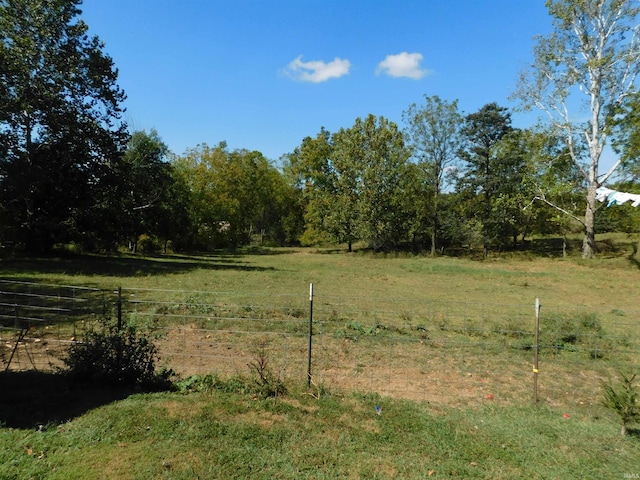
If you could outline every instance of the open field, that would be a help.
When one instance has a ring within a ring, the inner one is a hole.
[[[633,311],[638,309],[640,259],[634,257],[631,248],[637,239],[629,238],[595,260],[582,260],[575,256],[563,259],[556,253],[542,256],[526,253],[495,254],[485,261],[449,257],[433,258],[400,254],[376,255],[366,252],[348,253],[314,249],[258,249],[235,253],[224,252],[205,256],[178,256],[139,257],[123,255],[115,258],[89,256],[36,259],[0,259],[0,277],[27,281],[111,289],[161,289],[242,293],[248,295],[307,294],[309,283],[314,283],[316,294],[336,297],[343,296],[385,300],[395,305],[402,299],[417,300],[422,299],[495,304],[518,304],[532,302],[537,296],[545,305],[572,307],[578,305],[605,312],[609,310]]]
[[[107,458],[116,478],[244,478],[259,469],[270,478],[424,478],[431,470],[437,478],[614,478],[637,473],[633,468],[640,453],[637,437],[618,440],[616,420],[599,405],[600,383],[619,369],[638,372],[639,272],[630,241],[611,245],[608,253],[592,261],[517,253],[496,255],[483,262],[469,258],[437,258],[299,249],[268,249],[203,256],[121,257],[74,257],[0,260],[0,278],[51,285],[76,285],[113,293],[121,286],[128,320],[153,331],[167,364],[186,375],[216,372],[226,379],[245,375],[258,347],[267,348],[272,367],[292,386],[293,394],[271,403],[229,393],[135,395],[96,410],[90,405],[67,417],[51,413],[46,404],[31,408],[41,416],[28,414],[31,400],[20,397],[28,409],[25,415],[6,408],[17,399],[3,396],[2,411],[24,419],[0,435],[1,441],[26,445],[35,454],[24,458],[12,452],[2,479],[25,467],[34,468],[32,478],[82,478],[80,463],[91,472],[100,466],[97,455]],[[532,409],[532,358],[534,299],[542,302],[540,408]],[[314,285],[313,387],[305,392],[309,283]],[[155,433],[141,434],[140,426],[113,419],[124,409],[135,409]],[[75,466],[69,458],[77,434],[91,445]],[[395,411],[399,417],[385,426],[387,415],[371,415],[372,402],[383,404],[383,412]],[[35,435],[28,427],[62,420],[71,422]],[[230,430],[246,440],[246,450],[224,438]],[[174,419],[173,427],[153,424],[160,411]],[[69,324],[58,326],[58,337],[67,339],[76,333]],[[200,420],[220,419],[220,431],[210,432]],[[158,443],[168,446],[162,459],[149,450]],[[129,458],[137,469],[125,472],[119,458]],[[235,415],[233,404],[248,405],[248,415]],[[343,446],[344,456],[330,451],[331,439]],[[287,443],[286,438],[298,439],[299,450]],[[434,447],[431,438],[439,438],[444,450]],[[157,467],[170,456],[171,467]],[[47,453],[38,464],[38,447]],[[400,427],[407,432],[406,438],[394,430]],[[34,449],[37,439],[47,439]]]
[[[101,315],[101,302],[110,303],[113,318],[114,292],[122,286],[125,321],[152,328],[167,366],[184,375],[214,372],[227,375],[243,374],[258,344],[268,344],[273,367],[294,381],[305,382],[308,344],[309,284],[314,283],[313,373],[315,382],[328,387],[372,391],[397,397],[450,404],[476,404],[489,394],[503,402],[531,403],[535,298],[541,301],[540,397],[551,405],[593,406],[601,382],[621,368],[632,369],[638,367],[639,268],[632,254],[632,239],[628,243],[608,244],[609,253],[592,261],[520,252],[494,256],[486,261],[463,258],[433,258],[402,255],[373,255],[364,251],[351,254],[305,249],[268,249],[194,257],[173,256],[149,257],[66,257],[55,259],[2,261],[2,278],[50,284],[49,298],[85,296],[97,302],[93,317]],[[30,338],[34,353],[47,352],[42,362],[59,365],[53,341],[45,342],[44,333],[36,332]],[[50,337],[57,334],[59,348],[65,348],[82,327],[77,322],[45,331]],[[61,289],[54,285],[81,285],[83,289]],[[19,359],[28,369],[31,358],[24,355]],[[81,309],[78,319],[88,318]]]

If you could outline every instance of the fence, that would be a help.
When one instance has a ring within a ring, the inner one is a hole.
[[[446,404],[473,405],[482,402],[530,404],[537,397],[541,403],[578,408],[591,408],[601,398],[601,381],[622,372],[637,371],[640,351],[637,335],[638,313],[612,309],[601,312],[585,307],[566,309],[544,305],[538,308],[533,301],[517,305],[476,304],[422,299],[348,297],[326,297],[305,288],[295,295],[247,295],[227,292],[126,289],[107,291],[81,287],[0,281],[0,335],[5,369],[58,369],[70,343],[80,340],[86,323],[105,318],[131,324],[153,336],[161,353],[161,363],[182,375],[214,373],[224,377],[249,374],[248,365],[261,351],[273,372],[290,382],[309,382],[312,389],[335,391],[359,391]],[[540,326],[536,343],[536,317]]]
[[[77,329],[88,321],[105,316],[109,302],[104,291],[92,288],[17,281],[0,279],[0,359],[5,363],[5,370],[18,369],[55,370],[63,365],[62,359],[69,345],[76,340],[78,333]]]

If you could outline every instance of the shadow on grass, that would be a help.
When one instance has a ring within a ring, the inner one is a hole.
[[[182,273],[198,269],[221,270],[258,271],[275,270],[271,268],[254,266],[245,261],[239,260],[223,255],[201,256],[182,256],[172,255],[151,257],[123,256],[66,255],[57,257],[46,257],[34,258],[30,257],[1,259],[0,264],[0,274],[18,274],[27,276],[31,274],[102,275],[117,277],[125,277]]]
[[[629,262],[637,268],[640,269],[640,257],[639,252],[640,246],[640,242],[633,242],[631,245],[632,249],[632,253],[629,256]]]
[[[60,374],[31,371],[11,372],[0,372],[0,426],[25,429],[38,428],[52,424],[64,423],[93,409],[127,397],[132,394],[137,392],[132,389],[118,388],[79,387],[71,384],[68,378]]]
[[[560,237],[551,237],[549,238],[537,239],[528,243],[528,246],[531,252],[536,255],[553,258],[562,257],[563,253],[563,239]],[[567,252],[572,251],[578,246],[573,242],[566,240],[566,248]]]
[[[637,428],[627,427],[626,434],[626,436],[630,438],[634,438],[640,440],[640,428]]]

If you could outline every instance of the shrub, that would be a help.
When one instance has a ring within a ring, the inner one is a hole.
[[[175,384],[176,390],[180,393],[186,394],[194,392],[211,393],[216,389],[220,382],[217,376],[210,374],[203,376],[197,375],[197,374],[178,381]]]
[[[604,391],[603,405],[617,414],[622,422],[621,432],[623,436],[627,434],[629,425],[640,421],[640,405],[638,402],[638,392],[636,387],[633,383],[637,375],[635,374],[629,377],[620,372],[621,380],[621,385],[615,389],[611,382],[607,383],[602,380],[602,387]]]
[[[89,326],[83,336],[83,340],[72,345],[69,350],[68,356],[63,360],[68,369],[67,373],[74,382],[97,384],[113,386],[142,386],[148,388],[167,388],[170,384],[169,380],[173,373],[170,369],[156,372],[157,348],[147,335],[139,334],[133,326],[128,326],[119,330],[115,326],[111,326],[104,322],[99,329]]]
[[[160,244],[157,239],[149,236],[145,234],[140,236],[138,243],[138,248],[141,253],[145,253],[152,254],[159,253],[162,249]]]
[[[202,376],[197,374],[186,378],[175,381],[175,387],[178,392],[183,394],[200,393],[211,394],[215,392],[245,394],[254,392],[254,388],[250,380],[238,375],[232,377],[227,379],[222,379],[215,374],[209,374]]]
[[[540,336],[540,347],[552,349],[557,353],[561,351],[575,352],[584,351],[590,358],[595,359],[603,358],[606,352],[614,348],[615,344],[608,336],[594,313],[580,313],[573,315],[567,315],[559,314],[542,316]]]
[[[274,374],[269,365],[269,356],[264,344],[258,347],[254,353],[253,360],[247,365],[255,375],[254,382],[254,393],[263,398],[276,397],[287,394],[287,389],[282,378],[278,375]]]

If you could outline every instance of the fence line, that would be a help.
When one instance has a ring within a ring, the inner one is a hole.
[[[537,397],[544,403],[591,409],[599,400],[601,382],[618,371],[637,371],[640,353],[637,335],[638,312],[598,311],[586,307],[564,308],[542,305],[540,312],[540,333],[536,342],[534,302],[519,305],[453,302],[439,300],[398,298],[328,297],[304,289],[297,295],[146,289],[121,289],[120,299],[117,291],[0,280],[0,333],[2,358],[7,369],[53,370],[61,366],[67,347],[79,338],[86,322],[115,317],[120,304],[122,321],[154,336],[161,355],[161,363],[184,375],[212,373],[225,376],[249,374],[248,366],[260,348],[268,354],[271,369],[289,381],[307,382],[312,388],[346,391],[355,390],[448,404],[476,404],[480,402],[531,403]]]

